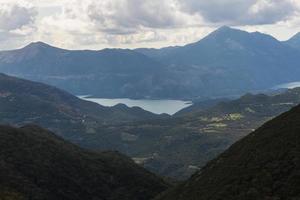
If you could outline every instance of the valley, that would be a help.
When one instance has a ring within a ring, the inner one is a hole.
[[[82,147],[94,150],[116,150],[129,156],[141,165],[151,171],[161,175],[178,179],[186,179],[197,170],[221,153],[236,141],[245,136],[265,122],[300,103],[300,95],[299,88],[284,91],[278,94],[269,95],[259,94],[255,95],[247,94],[236,100],[227,100],[201,104],[196,103],[188,108],[188,112],[183,110],[173,116],[163,114],[157,115],[136,107],[131,108],[120,104],[113,107],[103,107],[98,104],[85,101],[54,87],[9,76],[1,75],[0,82],[0,104],[0,123],[20,126],[33,123],[44,127],[53,131],[60,136]]]

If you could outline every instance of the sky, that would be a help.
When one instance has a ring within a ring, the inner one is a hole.
[[[280,40],[286,40],[300,31],[300,0],[0,0],[0,50],[20,48],[31,42],[41,41],[59,47],[69,49],[92,49],[115,48],[132,48],[145,47],[158,48],[168,46],[182,45],[200,40],[208,34],[219,27],[225,25],[252,32],[257,31],[269,34]]]

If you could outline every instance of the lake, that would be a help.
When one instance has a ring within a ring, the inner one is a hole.
[[[106,106],[111,107],[121,103],[127,105],[128,107],[132,107],[136,106],[153,113],[160,114],[164,113],[172,115],[184,108],[189,107],[193,103],[189,101],[173,100],[152,100],[144,99],[136,100],[124,98],[116,99],[95,98],[89,98],[86,96],[80,96],[80,98],[89,101],[97,103],[103,106]]]
[[[287,83],[278,85],[275,87],[273,88],[276,89],[284,89],[284,88],[288,89],[292,89],[298,87],[300,87],[300,82],[291,82]]]

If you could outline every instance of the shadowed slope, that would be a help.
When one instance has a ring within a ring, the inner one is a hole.
[[[232,146],[225,152],[207,165],[190,179],[175,189],[167,193],[158,199],[163,200],[194,200],[241,199],[298,199],[300,196],[300,132],[300,106],[298,106],[267,123],[260,128]]]
[[[135,164],[132,160],[116,152],[111,152],[95,153],[86,151],[59,138],[52,133],[38,127],[30,125],[19,129],[6,126],[0,126],[0,199],[15,199],[56,200],[80,200],[85,199],[130,200],[134,199],[139,200],[145,200],[149,199],[169,187],[164,181]]]

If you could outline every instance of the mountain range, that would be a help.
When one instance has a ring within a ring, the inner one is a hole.
[[[9,200],[78,200],[86,199],[129,200],[149,200],[161,192],[167,189],[170,185],[160,178],[152,174],[136,164],[130,159],[117,152],[93,152],[82,149],[58,137],[51,132],[34,125],[28,125],[20,128],[15,128],[7,126],[0,126],[0,199]]]
[[[251,91],[271,88],[281,82],[289,82],[293,80],[298,80],[299,74],[299,51],[293,49],[269,35],[263,34],[258,32],[250,33],[224,26],[210,34],[198,42],[179,47],[158,49],[141,49],[138,51],[144,54],[171,67],[180,77],[187,82],[189,88],[193,88],[197,91],[199,96],[204,94],[204,96],[222,96],[245,93]]]
[[[173,98],[173,99],[218,97],[242,94],[246,92],[267,89],[286,82],[298,81],[300,73],[299,61],[300,53],[298,49],[297,36],[286,42],[281,42],[268,35],[257,32],[251,33],[228,27],[222,27],[197,42],[179,47],[170,47],[159,49],[106,49],[98,51],[80,50],[73,51],[57,48],[41,42],[33,43],[21,49],[0,52],[0,72],[42,82],[56,86],[77,95],[90,95],[100,97],[113,98],[117,97],[124,98],[150,98],[154,99]]]
[[[21,49],[10,51],[0,52],[0,71],[10,74],[16,75],[25,78],[43,82],[54,85],[61,88],[78,95],[94,95],[106,97],[136,97],[149,95],[153,92],[160,89],[157,84],[163,85],[164,80],[162,77],[164,73],[165,69],[161,64],[151,59],[144,55],[131,50],[121,49],[106,49],[99,51],[71,51],[57,48],[41,42],[35,42]],[[147,92],[150,93],[145,93],[145,87]]]
[[[261,127],[233,145],[227,150],[215,159],[210,162],[198,172],[194,174],[191,178],[177,187],[157,198],[160,200],[194,200],[198,199],[205,200],[234,199],[240,200],[291,199],[299,199],[300,195],[300,186],[299,182],[300,178],[299,174],[300,170],[300,144],[299,146],[300,139],[299,135],[300,129],[300,106],[298,106],[268,122]]]

